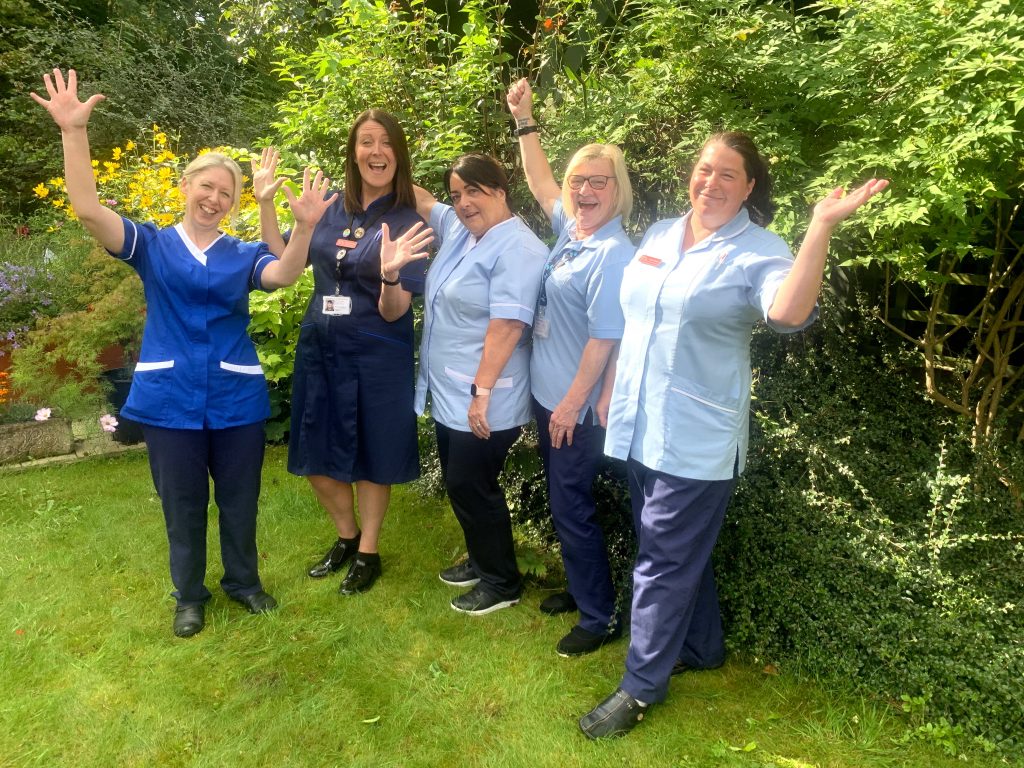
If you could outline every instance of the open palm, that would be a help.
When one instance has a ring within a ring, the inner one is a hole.
[[[74,69],[69,69],[66,83],[60,68],[54,68],[52,75],[44,75],[44,81],[49,99],[43,98],[33,91],[29,94],[35,101],[46,109],[62,131],[86,127],[94,107],[106,97],[101,94],[95,94],[83,103],[77,96],[77,75]]]

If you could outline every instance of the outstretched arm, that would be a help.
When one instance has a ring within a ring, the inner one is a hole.
[[[561,188],[554,176],[542,147],[537,131],[518,136],[519,145],[526,179],[531,192],[549,219],[551,218],[555,204],[561,196]],[[533,94],[528,81],[524,77],[511,86],[507,95],[507,103],[518,129],[536,124],[532,115]]]
[[[438,201],[428,190],[417,185],[413,186],[417,212],[423,220],[429,222],[432,209]]]
[[[124,230],[121,217],[101,203],[98,196],[92,167],[87,127],[93,108],[106,97],[96,93],[84,102],[80,101],[77,94],[77,75],[74,69],[68,70],[66,83],[60,68],[54,68],[52,75],[47,74],[43,77],[49,99],[44,98],[33,92],[29,94],[36,102],[45,108],[61,130],[65,164],[65,181],[71,206],[88,231],[109,251],[119,254],[124,244]]]
[[[267,147],[263,149],[260,161],[251,160],[254,196],[258,203],[261,235],[261,239],[268,244],[271,252],[279,258],[284,253],[286,245],[281,233],[274,201],[277,192],[285,180],[285,177],[276,177],[277,166],[280,158],[279,152],[273,147]]]
[[[780,326],[796,327],[805,322],[814,308],[821,285],[831,235],[836,226],[851,215],[869,199],[886,188],[890,182],[885,179],[872,179],[845,196],[843,188],[836,188],[815,206],[809,227],[791,270],[779,288],[768,314],[768,319]]]

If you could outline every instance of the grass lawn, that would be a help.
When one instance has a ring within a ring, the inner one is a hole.
[[[275,614],[252,617],[221,593],[216,525],[211,525],[208,585],[214,593],[203,633],[184,641],[171,635],[173,605],[162,516],[143,452],[0,475],[0,766],[544,766],[823,766],[952,766],[1001,764],[983,755],[954,759],[929,743],[897,744],[906,725],[880,704],[828,692],[732,659],[720,670],[675,678],[668,703],[653,708],[646,721],[625,739],[593,744],[579,733],[576,719],[618,685],[627,642],[617,642],[588,657],[566,660],[554,654],[554,644],[573,624],[572,616],[546,617],[536,607],[549,589],[531,582],[520,606],[480,618],[453,612],[447,603],[457,592],[438,581],[436,573],[464,553],[461,532],[445,500],[420,497],[414,487],[397,488],[382,539],[384,576],[368,594],[345,598],[336,592],[342,575],[312,581],[304,573],[333,540],[331,528],[304,481],[286,474],[284,449],[272,448],[267,455],[259,537],[264,585],[282,604]]]

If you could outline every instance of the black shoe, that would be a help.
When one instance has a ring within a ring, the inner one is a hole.
[[[344,563],[357,552],[361,533],[353,539],[343,539],[339,537],[320,562],[315,565],[308,571],[308,575],[313,578],[322,578],[340,569]]]
[[[173,631],[176,637],[186,638],[198,634],[205,627],[205,615],[204,604],[177,606],[173,623]]]
[[[278,605],[276,600],[270,595],[264,591],[261,590],[257,592],[245,595],[229,595],[230,598],[246,607],[251,614],[256,614],[265,613],[276,609]]]
[[[642,705],[628,693],[619,688],[579,721],[579,727],[588,738],[593,739],[621,736],[633,729],[644,718],[649,705]]]
[[[568,591],[551,594],[541,602],[539,607],[542,612],[549,615],[554,615],[571,612],[577,610],[577,605],[573,597]]]
[[[484,615],[498,610],[516,605],[519,601],[519,597],[509,599],[498,596],[482,585],[478,584],[468,592],[453,599],[450,604],[454,610],[471,615]]]
[[[446,584],[457,587],[472,587],[477,585],[480,580],[475,570],[468,560],[465,560],[444,570],[439,573],[439,579]]]
[[[340,585],[339,592],[345,595],[351,595],[368,591],[382,573],[380,557],[368,558],[359,553],[353,561],[346,576]]]
[[[611,631],[601,634],[592,633],[577,624],[557,643],[556,650],[561,657],[570,657],[584,655],[595,651],[605,644],[619,638],[621,634],[621,626],[617,623]]]

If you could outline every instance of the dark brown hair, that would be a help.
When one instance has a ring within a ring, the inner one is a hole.
[[[751,220],[759,226],[767,226],[772,220],[777,207],[772,199],[773,185],[767,160],[761,155],[754,142],[747,134],[740,132],[722,132],[711,135],[705,143],[702,150],[713,144],[721,144],[737,152],[742,157],[747,178],[754,180],[754,186],[748,198],[743,204],[747,209]]]
[[[450,169],[445,172],[444,181],[446,191],[451,194],[450,179],[453,173],[458,175],[464,184],[492,190],[500,189],[505,193],[506,203],[510,203],[508,178],[502,165],[494,158],[488,155],[480,153],[467,153],[457,159]]]
[[[404,206],[416,209],[412,182],[411,165],[406,137],[396,118],[389,113],[378,109],[369,109],[360,114],[353,123],[347,138],[345,168],[345,207],[348,212],[357,213],[363,212],[362,201],[362,180],[355,157],[357,131],[365,122],[374,121],[381,125],[386,131],[396,162],[396,168],[393,184],[395,196],[394,207]]]

